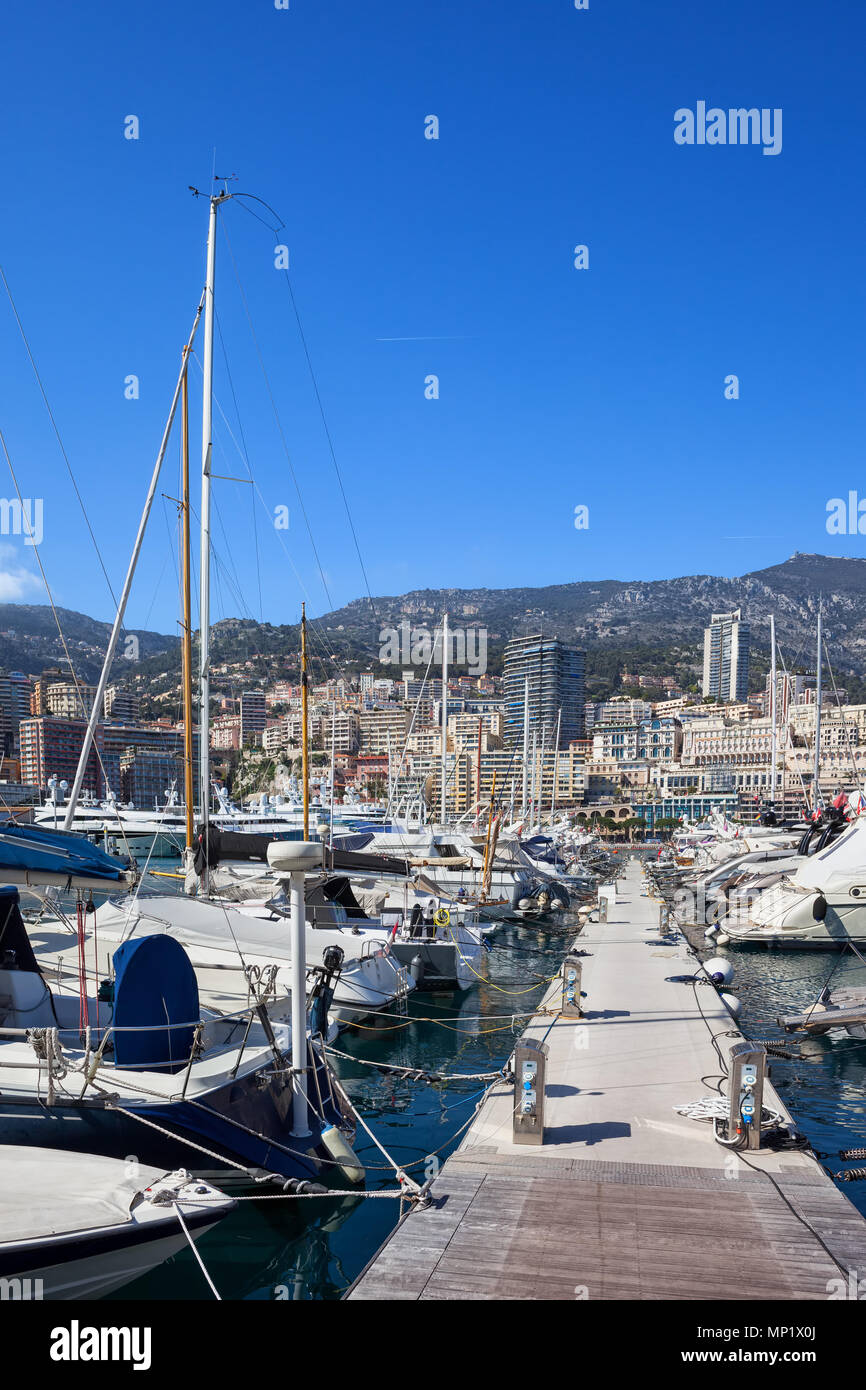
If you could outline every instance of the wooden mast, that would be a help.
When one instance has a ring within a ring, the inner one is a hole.
[[[302,786],[303,808],[303,837],[305,842],[309,840],[309,780],[308,757],[308,687],[307,664],[306,629],[305,605],[302,601],[301,640],[301,684],[302,706]]]
[[[182,631],[183,707],[184,717],[184,784],[187,848],[193,845],[194,831],[192,676],[192,633],[191,610],[190,545],[189,434],[188,405],[188,357],[190,349],[188,344],[183,350],[182,399],[182,481],[181,504],[182,539],[182,592],[183,608]]]

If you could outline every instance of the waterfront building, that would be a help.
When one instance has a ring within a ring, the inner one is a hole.
[[[637,728],[637,756],[655,762],[672,760],[679,757],[682,745],[682,724],[674,715],[654,715],[641,720]]]
[[[242,747],[251,741],[256,741],[255,736],[263,733],[267,725],[267,710],[265,694],[263,690],[243,691],[240,698],[240,742]]]
[[[594,731],[599,725],[630,725],[650,716],[653,709],[652,704],[648,701],[628,696],[614,696],[610,700],[598,702],[586,702],[585,707],[585,722],[587,731]]]
[[[585,653],[559,640],[536,635],[511,639],[506,645],[504,659],[505,739],[511,745],[520,745],[523,739],[525,690],[527,677],[529,682],[529,730],[537,732],[537,744],[552,749],[559,721],[559,748],[566,749],[571,740],[581,736],[584,728]]]
[[[139,719],[140,707],[140,699],[138,695],[120,684],[112,684],[106,687],[104,702],[104,714],[106,721],[111,721],[125,723],[133,723]]]
[[[750,638],[749,624],[742,620],[742,610],[738,608],[732,612],[713,614],[704,634],[703,697],[713,697],[722,701],[745,701],[748,693]]]

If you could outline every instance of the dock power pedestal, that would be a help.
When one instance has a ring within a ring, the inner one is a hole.
[[[761,1142],[761,1123],[764,1079],[766,1075],[767,1053],[763,1046],[744,1041],[731,1047],[730,1055],[728,1139],[732,1140],[739,1135],[746,1134],[745,1142],[742,1147],[752,1150],[760,1149]]]
[[[521,1038],[515,1049],[514,1067],[513,1143],[543,1145],[544,1127],[544,1100],[548,1046],[544,1044]]]
[[[564,960],[562,970],[562,986],[561,1015],[566,1018],[582,1018],[581,995],[581,958],[573,953],[569,953]]]

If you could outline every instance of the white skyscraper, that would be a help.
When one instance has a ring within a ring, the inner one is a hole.
[[[750,633],[749,624],[742,621],[742,610],[738,609],[730,613],[712,614],[710,626],[704,631],[703,697],[714,697],[722,701],[745,701],[748,691]]]

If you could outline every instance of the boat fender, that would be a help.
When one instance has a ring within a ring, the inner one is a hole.
[[[728,934],[720,931],[716,938],[716,944],[722,946],[723,946],[729,943],[731,938]]]
[[[734,1018],[739,1018],[742,1011],[742,1005],[740,1000],[735,996],[729,993],[725,992],[720,994],[720,998]]]
[[[332,1124],[323,1129],[321,1137],[322,1145],[348,1181],[358,1184],[364,1181],[366,1171],[343,1133]]]
[[[424,974],[424,964],[422,956],[419,952],[412,959],[410,963],[410,973],[416,985],[420,985]]]
[[[825,921],[828,906],[826,898],[823,894],[819,893],[814,900],[812,909],[814,921]]]
[[[732,983],[734,972],[730,962],[721,958],[713,958],[705,963],[705,971],[715,985],[720,986],[726,986]]]

